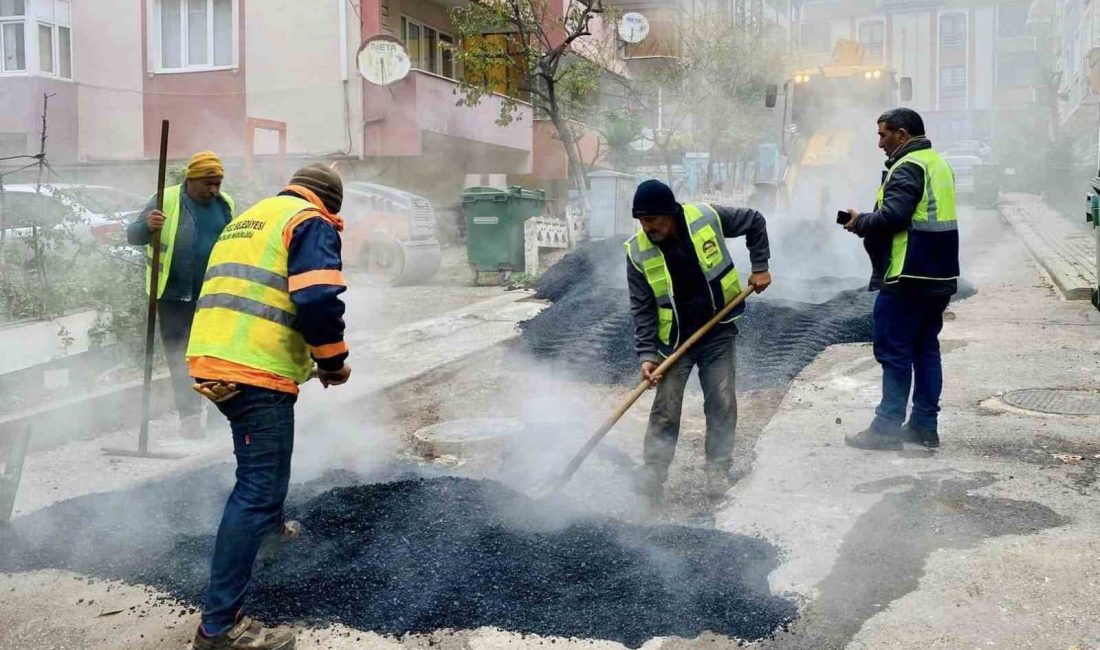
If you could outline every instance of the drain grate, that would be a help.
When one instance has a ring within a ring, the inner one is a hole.
[[[1037,388],[1010,391],[1001,398],[1010,405],[1022,409],[1051,414],[1076,415],[1100,415],[1100,391]]]

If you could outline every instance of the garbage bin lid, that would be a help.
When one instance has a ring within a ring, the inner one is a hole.
[[[518,186],[510,186],[509,189],[513,196],[526,199],[543,201],[545,198],[545,191],[540,189],[531,189]]]
[[[496,187],[484,186],[475,186],[464,189],[462,193],[462,200],[463,204],[481,201],[506,201],[511,192]]]

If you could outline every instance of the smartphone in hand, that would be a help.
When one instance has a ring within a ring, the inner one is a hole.
[[[837,211],[836,223],[840,225],[846,225],[852,218],[850,214],[846,211]]]

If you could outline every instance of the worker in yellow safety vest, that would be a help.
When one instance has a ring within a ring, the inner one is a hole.
[[[871,289],[880,289],[873,310],[873,353],[883,369],[882,398],[869,428],[846,437],[846,444],[859,449],[898,450],[907,442],[930,448],[939,448],[938,414],[943,378],[938,336],[943,326],[943,314],[956,290],[960,273],[959,242],[954,173],[948,163],[931,147],[921,116],[909,108],[895,108],[878,117],[879,146],[888,157],[873,212],[861,214],[852,208],[846,229],[863,238],[865,249],[871,254],[873,271]],[[912,408],[905,420],[912,392]]]
[[[706,419],[705,466],[708,498],[718,500],[728,491],[737,416],[735,388],[735,321],[743,311],[743,305],[735,308],[728,318],[705,335],[660,377],[653,375],[660,362],[741,292],[741,282],[725,239],[745,236],[752,268],[749,283],[760,293],[771,284],[768,262],[770,254],[765,218],[757,210],[677,202],[671,188],[657,180],[647,180],[638,186],[633,201],[633,214],[642,228],[626,242],[628,283],[635,331],[635,348],[640,360],[642,379],[658,382],[644,442],[644,466],[639,490],[652,506],[660,503],[678,438],[684,391],[693,367],[698,366]]]
[[[156,291],[159,328],[172,383],[175,404],[179,417],[179,435],[188,438],[202,438],[206,433],[201,421],[201,400],[193,393],[184,355],[207,262],[215,242],[234,214],[234,202],[229,195],[221,191],[224,174],[223,165],[215,153],[206,151],[194,154],[185,170],[183,183],[165,188],[162,211],[157,209],[155,195],[127,230],[128,243],[145,247],[147,294],[152,291],[151,282],[152,242],[154,233],[160,231],[160,269]]]
[[[232,221],[221,234],[210,258],[186,355],[198,391],[212,400],[230,422],[237,465],[236,483],[226,505],[217,534],[201,622],[192,645],[197,650],[240,648],[279,650],[294,647],[295,634],[287,628],[266,628],[241,612],[254,561],[263,541],[296,538],[301,526],[284,518],[283,505],[287,494],[294,441],[294,408],[300,385],[316,374],[325,387],[344,384],[350,376],[344,332],[342,293],[347,289],[342,273],[340,233],[343,186],[339,175],[325,166],[313,165],[298,170],[282,193],[261,201]]]

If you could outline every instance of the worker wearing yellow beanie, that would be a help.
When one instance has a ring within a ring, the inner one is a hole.
[[[162,212],[156,209],[156,197],[152,199],[136,220],[127,229],[129,243],[146,246],[147,278],[147,291],[157,291],[159,327],[172,382],[176,408],[179,413],[181,437],[203,437],[205,432],[201,422],[201,401],[191,389],[192,381],[184,359],[184,355],[206,267],[215,242],[234,215],[234,206],[231,197],[220,190],[224,175],[224,165],[213,151],[203,151],[193,155],[185,169],[183,184],[165,188]],[[161,267],[157,287],[150,287],[153,236],[158,230],[161,234]]]
[[[220,179],[224,177],[224,168],[218,156],[212,151],[203,151],[193,155],[186,169],[185,176],[187,180],[212,178],[216,177]]]

